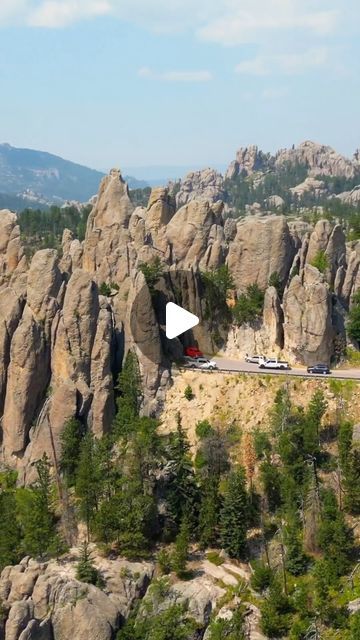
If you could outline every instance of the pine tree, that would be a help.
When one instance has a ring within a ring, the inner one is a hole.
[[[261,612],[261,630],[270,638],[279,638],[287,635],[287,633],[290,627],[290,615],[289,617],[290,607],[288,598],[283,594],[280,583],[274,579],[270,587],[268,596],[264,601],[260,608]]]
[[[339,454],[339,461],[342,474],[342,488],[345,493],[345,499],[344,503],[345,509],[354,515],[360,515],[360,451],[353,447],[353,425],[349,422],[341,422],[339,429],[339,436],[338,440]]]
[[[57,534],[56,523],[56,518],[53,505],[54,499],[54,489],[50,473],[50,464],[45,453],[43,458],[37,462],[36,467],[38,479],[30,489],[24,489],[20,496],[20,500],[18,504],[20,511],[20,519],[23,531],[23,539],[22,544],[26,554],[43,557],[43,555],[56,553],[61,550],[61,543]]]
[[[217,542],[217,531],[220,507],[220,500],[218,488],[218,481],[212,477],[204,481],[202,489],[202,495],[199,516],[199,524],[198,531],[200,544],[203,549],[209,546],[215,546]]]
[[[133,432],[140,409],[142,398],[142,392],[140,371],[137,357],[134,351],[128,351],[125,360],[122,371],[119,375],[117,387],[121,394],[117,401],[117,411],[114,423],[115,432],[118,436],[127,437]]]
[[[169,528],[178,531],[181,522],[186,513],[186,515],[191,526],[196,526],[198,514],[199,492],[196,484],[193,466],[190,454],[190,445],[182,426],[180,413],[177,416],[177,427],[176,432],[171,434],[167,454],[172,473],[171,479],[168,484],[166,497],[168,505],[170,519]]]
[[[84,542],[81,547],[80,559],[76,567],[76,576],[79,581],[95,585],[100,586],[101,581],[99,572],[93,564],[89,550],[88,543]]]
[[[322,497],[322,518],[318,534],[318,539],[320,547],[324,553],[324,559],[331,562],[338,577],[345,574],[348,570],[350,566],[350,559],[353,548],[353,535],[346,523],[343,515],[340,511],[338,507],[335,494],[332,490],[324,490]]]
[[[190,529],[189,524],[185,516],[181,523],[180,530],[176,538],[174,551],[172,557],[172,567],[173,569],[179,577],[183,576],[186,570],[187,561],[189,553],[190,535]]]
[[[260,467],[261,480],[266,498],[269,511],[273,513],[280,507],[282,501],[281,496],[281,474],[279,469],[271,461],[268,455]]]
[[[84,434],[83,432],[83,428],[80,422],[74,418],[72,418],[65,423],[64,428],[60,436],[61,449],[60,460],[60,468],[65,477],[68,486],[73,486],[75,482],[77,467],[79,463],[81,443]]]
[[[81,518],[85,521],[87,528],[87,534],[89,539],[92,525],[99,503],[99,499],[101,491],[101,481],[100,470],[98,460],[96,453],[96,444],[92,434],[89,431],[84,437],[81,445],[79,465],[77,469],[76,484],[76,494],[79,500],[79,513]]]
[[[15,563],[19,557],[21,532],[17,518],[16,491],[16,474],[12,472],[8,472],[0,474],[0,512],[1,516],[0,521],[0,573],[5,566]]]
[[[291,574],[295,576],[303,575],[307,570],[309,563],[309,559],[304,552],[302,541],[299,534],[300,527],[294,516],[292,516],[285,530],[285,536],[286,554],[285,563],[287,571]]]
[[[239,558],[243,555],[246,545],[246,539],[248,516],[248,502],[246,490],[246,484],[244,468],[240,467],[230,473],[224,498],[224,505],[221,511],[220,520],[221,543],[231,557]]]
[[[327,403],[324,396],[324,392],[320,389],[317,389],[314,393],[308,407],[304,422],[304,453],[311,455],[316,455],[319,450],[319,446],[321,422],[327,408]]]

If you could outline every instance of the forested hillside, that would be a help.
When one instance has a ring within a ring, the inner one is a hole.
[[[117,640],[181,640],[205,637],[210,640],[246,638],[248,603],[252,603],[261,613],[260,628],[265,638],[338,638],[359,640],[360,612],[350,616],[349,603],[360,596],[358,520],[360,513],[360,448],[357,431],[347,417],[353,389],[348,383],[330,383],[331,396],[338,410],[329,415],[327,393],[319,386],[305,407],[299,407],[288,385],[280,386],[268,408],[267,419],[252,433],[242,431],[240,416],[229,411],[221,426],[218,421],[200,420],[196,427],[196,449],[190,449],[186,425],[178,412],[175,431],[161,435],[157,420],[138,415],[143,391],[136,356],[130,351],[118,382],[117,413],[110,433],[97,441],[76,419],[68,421],[61,436],[61,456],[55,469],[45,455],[36,465],[37,479],[29,488],[16,488],[16,473],[2,472],[1,484],[0,567],[17,562],[26,554],[44,559],[63,554],[74,541],[79,524],[84,526],[84,540],[76,569],[78,579],[106,590],[106,578],[97,567],[87,544],[95,541],[104,554],[125,556],[132,561],[155,561],[157,578],[143,600],[136,602],[127,621],[118,632]],[[171,602],[172,587],[178,579],[189,583],[197,577],[197,561],[204,553],[216,569],[227,562],[250,564],[249,582],[238,577],[237,587],[225,587],[225,593],[207,622],[199,623],[184,602],[177,604],[176,599],[163,610],[160,602]],[[217,618],[217,613],[225,602],[232,616]],[[183,391],[191,403],[192,389]]]

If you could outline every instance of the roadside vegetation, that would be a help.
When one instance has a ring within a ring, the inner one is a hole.
[[[277,391],[266,421],[253,433],[240,433],[230,412],[220,428],[207,419],[197,424],[197,451],[192,454],[181,414],[177,415],[176,429],[168,435],[160,435],[156,419],[141,416],[142,386],[136,355],[130,351],[118,380],[117,414],[110,434],[98,440],[75,418],[67,423],[62,435],[60,465],[57,472],[45,457],[36,464],[37,478],[31,487],[17,488],[15,472],[2,472],[0,479],[0,567],[17,563],[25,554],[45,558],[61,555],[70,543],[74,530],[70,516],[85,526],[86,536],[76,570],[79,579],[102,587],[102,579],[92,561],[89,542],[97,542],[105,553],[117,553],[131,559],[156,557],[162,578],[153,585],[159,599],[166,599],[168,588],[167,576],[175,575],[185,580],[190,577],[190,551],[211,549],[207,558],[219,567],[223,561],[216,548],[233,561],[251,562],[253,571],[251,585],[244,585],[241,599],[248,598],[260,608],[262,631],[270,638],[306,639],[312,629],[318,629],[319,637],[359,640],[360,614],[350,615],[346,605],[360,596],[359,546],[356,527],[360,513],[360,448],[354,437],[354,426],[347,417],[345,385],[334,385],[333,393],[342,400],[334,423],[322,426],[328,403],[322,390],[316,390],[306,408],[299,408],[285,385]],[[135,610],[118,635],[118,640],[141,639],[187,639],[202,631],[184,606],[175,603],[160,611],[149,609],[146,616]],[[229,602],[234,614],[231,620],[211,620],[209,640],[246,638],[244,609],[229,592]],[[241,465],[235,452],[234,445],[240,445],[242,453]]]

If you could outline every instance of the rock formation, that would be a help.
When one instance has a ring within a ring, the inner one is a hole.
[[[206,313],[201,273],[228,264],[238,296],[255,283],[265,292],[264,315],[255,322],[240,327],[218,328],[227,354],[242,355],[247,351],[283,352],[294,362],[311,363],[332,358],[334,337],[340,332],[344,338],[344,323],[336,321],[335,304],[342,305],[344,315],[360,285],[360,242],[346,244],[342,227],[321,219],[314,227],[301,220],[288,221],[284,216],[273,215],[224,220],[222,202],[217,200],[219,193],[206,191],[219,187],[218,174],[197,176],[204,190],[200,198],[191,189],[184,205],[177,209],[168,188],[153,189],[147,207],[134,208],[126,185],[118,170],[113,170],[101,183],[99,194],[88,220],[85,239],[82,243],[67,229],[63,234],[61,260],[54,249],[37,251],[29,264],[21,243],[16,215],[8,211],[0,212],[0,371],[1,449],[3,462],[19,470],[22,481],[31,481],[35,463],[45,451],[51,459],[57,459],[60,452],[60,436],[65,423],[74,416],[80,419],[99,437],[110,429],[115,411],[114,384],[125,353],[130,347],[136,351],[144,384],[144,413],[155,414],[163,401],[170,374],[169,365],[164,354],[164,337],[151,295],[139,266],[159,259],[167,275],[158,286],[164,291],[172,278],[172,291],[181,290],[182,304],[201,318],[201,324],[194,329],[194,338],[205,352],[215,351],[214,329]],[[254,147],[238,153],[239,167],[251,174],[271,161]],[[304,144],[300,156],[317,167],[326,150]],[[322,275],[312,264],[320,251],[326,255],[327,267]],[[275,274],[279,281],[281,297],[268,281]],[[139,322],[133,309],[137,303]],[[337,297],[333,308],[332,290]],[[326,172],[330,165],[322,159]],[[330,154],[337,167],[341,164]],[[174,351],[179,354],[180,342]],[[141,304],[137,299],[141,291]]]

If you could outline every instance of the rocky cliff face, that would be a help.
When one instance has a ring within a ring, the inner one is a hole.
[[[249,570],[247,566],[240,567],[228,561],[221,568],[212,564],[200,554],[194,563],[194,578],[183,581],[175,578],[159,599],[159,589],[151,590],[151,582],[155,573],[155,562],[129,562],[123,559],[107,559],[100,556],[94,547],[93,552],[96,567],[103,580],[102,588],[80,582],[76,577],[76,562],[79,550],[74,549],[59,561],[42,562],[27,557],[18,565],[5,568],[0,577],[0,597],[2,604],[0,619],[0,640],[69,640],[72,636],[79,640],[114,640],[116,634],[136,604],[140,604],[138,616],[149,615],[150,609],[155,615],[176,603],[187,608],[188,613],[198,626],[199,632],[195,637],[208,637],[206,629],[213,614],[216,618],[231,617],[239,599],[229,591],[235,589],[243,578],[249,579]],[[267,640],[259,628],[260,611],[253,605],[244,602],[247,613],[247,632],[249,640]],[[227,606],[220,607],[220,601],[226,596]]]
[[[132,347],[137,352],[144,383],[144,413],[155,413],[162,402],[169,375],[159,324],[144,277],[139,271],[139,264],[159,258],[165,271],[169,269],[182,293],[182,303],[199,316],[202,322],[193,332],[203,351],[215,349],[211,324],[206,316],[200,273],[227,264],[234,280],[237,294],[243,293],[249,285],[256,283],[265,293],[264,317],[253,324],[231,329],[225,339],[225,352],[242,356],[248,351],[284,352],[293,362],[311,363],[332,358],[335,337],[344,330],[336,319],[336,304],[348,309],[353,293],[359,288],[360,242],[347,244],[341,226],[320,220],[314,228],[296,221],[289,224],[284,216],[252,216],[239,221],[223,219],[223,202],[191,197],[178,211],[168,189],[153,189],[147,208],[134,208],[119,170],[113,170],[102,182],[97,200],[88,220],[85,241],[81,243],[68,231],[64,232],[61,259],[55,249],[37,251],[29,263],[23,251],[16,215],[6,210],[0,213],[0,393],[2,461],[20,471],[20,479],[32,480],[33,464],[45,450],[51,459],[58,459],[62,428],[69,417],[76,416],[99,436],[110,429],[115,410],[114,385],[125,352]],[[320,250],[326,254],[328,266],[322,275],[312,264]],[[258,152],[253,148],[242,154],[241,159],[254,169]],[[141,291],[141,324],[133,321],[132,307]],[[281,300],[275,289],[268,285],[271,274],[277,274],[283,294]],[[151,353],[144,353],[140,345],[144,341],[151,346]],[[185,273],[180,277],[174,273],[179,270]],[[306,145],[304,153],[311,153]]]

